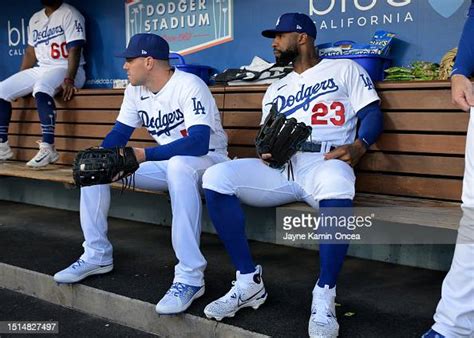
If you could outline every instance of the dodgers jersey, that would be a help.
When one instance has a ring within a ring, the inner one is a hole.
[[[85,40],[85,34],[84,17],[73,7],[68,4],[64,3],[48,17],[45,13],[45,9],[36,12],[30,19],[28,29],[28,45],[34,47],[39,66],[67,66],[68,62],[67,59],[68,55],[67,44],[79,40]],[[85,64],[84,58],[81,52],[80,66]]]
[[[293,117],[313,128],[311,137],[313,142],[328,142],[337,146],[355,142],[357,119],[356,113],[365,106],[379,99],[372,82],[366,71],[354,61],[346,59],[333,60],[329,59],[323,59],[316,65],[300,74],[293,71],[284,78],[272,84],[265,93],[262,104],[262,125],[270,110],[272,103],[276,103],[278,112],[283,113],[288,117]]]
[[[160,144],[164,145],[187,136],[187,129],[195,125],[208,125],[211,129],[209,149],[226,150],[227,146],[227,137],[222,127],[220,115],[213,97],[206,84],[196,75],[188,73],[175,69],[171,78],[159,92],[155,94],[143,86],[133,86],[129,84],[125,91],[124,98],[117,121],[135,128],[145,127],[153,138]]]

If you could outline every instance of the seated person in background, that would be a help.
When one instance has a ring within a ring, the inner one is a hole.
[[[42,141],[38,141],[39,145],[39,152],[26,164],[31,167],[43,167],[58,160],[59,156],[54,147],[54,134],[56,114],[54,95],[62,89],[64,101],[70,100],[74,94],[77,88],[81,88],[85,82],[85,73],[83,67],[85,63],[82,53],[82,48],[85,43],[85,29],[83,16],[73,7],[58,0],[40,0],[45,8],[31,16],[28,28],[28,42],[21,66],[21,71],[0,82],[0,160],[6,160],[12,157],[13,153],[8,143],[8,129],[12,113],[11,101],[31,93],[35,96],[42,132]]]
[[[145,149],[133,148],[140,166],[135,173],[135,186],[145,190],[169,191],[173,215],[172,226],[172,244],[179,262],[175,267],[175,278],[169,290],[156,306],[156,311],[161,314],[171,314],[183,312],[191,305],[192,301],[204,294],[204,271],[207,263],[199,248],[200,241],[202,204],[200,192],[202,175],[206,169],[213,165],[227,160],[227,138],[222,126],[219,112],[214,99],[207,85],[198,77],[171,67],[169,63],[169,45],[163,38],[154,34],[137,34],[132,37],[126,50],[121,56],[125,58],[124,68],[127,72],[130,83],[126,88],[122,105],[115,126],[101,144],[106,148],[126,146],[135,128],[144,126],[159,145]],[[110,203],[110,184],[81,187],[80,217],[84,238],[84,254],[72,265],[54,275],[54,281],[61,283],[75,283],[91,275],[110,272],[113,268],[113,248],[107,237],[108,226],[107,219]]]
[[[383,120],[379,105],[379,98],[366,71],[352,60],[319,59],[315,49],[316,28],[311,18],[304,14],[296,13],[286,13],[279,18],[275,29],[263,31],[263,36],[273,38],[272,46],[278,63],[283,64],[293,63],[294,71],[268,88],[262,102],[262,124],[274,104],[278,112],[312,127],[312,142],[305,142],[300,150],[291,159],[291,164],[281,170],[272,168],[265,163],[273,154],[262,154],[260,159],[240,159],[218,164],[207,170],[202,180],[210,217],[236,268],[236,282],[227,294],[211,303],[204,310],[207,317],[219,320],[225,317],[233,317],[237,311],[244,307],[257,308],[266,301],[267,296],[262,277],[262,267],[253,261],[245,234],[245,221],[240,202],[256,207],[272,207],[296,201],[304,201],[314,208],[325,208],[324,217],[343,216],[352,211],[352,202],[355,192],[355,177],[353,167],[382,132]],[[339,329],[335,309],[336,284],[349,244],[326,244],[320,243],[320,274],[314,287],[310,321],[308,330],[311,337],[337,337]],[[357,138],[356,127],[359,119],[360,126]],[[294,172],[294,180],[289,177]]]

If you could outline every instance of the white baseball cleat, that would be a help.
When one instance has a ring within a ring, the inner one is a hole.
[[[84,279],[89,276],[99,274],[104,274],[110,272],[113,268],[113,264],[107,265],[102,266],[88,263],[82,260],[83,259],[79,259],[67,268],[55,274],[53,278],[58,283],[75,283],[80,281]]]
[[[30,167],[37,168],[42,167],[55,162],[59,159],[59,153],[55,150],[54,145],[39,141],[38,142],[39,146],[39,150],[35,157],[29,161],[26,165]]]
[[[251,307],[256,310],[265,302],[267,295],[262,278],[262,268],[259,264],[256,268],[255,273],[251,274],[241,275],[239,271],[236,272],[236,281],[231,282],[233,286],[227,294],[206,306],[204,312],[207,318],[213,318],[219,321],[226,317],[234,317],[236,312],[245,307]]]
[[[337,321],[335,309],[335,304],[336,288],[329,289],[328,284],[323,288],[319,287],[317,283],[313,291],[313,296],[311,314],[308,329],[309,337],[314,338],[334,338],[338,337],[339,329],[339,325]]]
[[[196,299],[200,297],[204,294],[205,290],[205,286],[201,286],[199,287],[177,282],[172,284],[172,285],[165,295],[158,303],[155,309],[158,314],[167,314],[167,315],[180,313],[185,311],[192,303]]]
[[[0,160],[7,160],[13,157],[13,153],[9,145],[8,146],[8,141],[4,142],[0,142]]]

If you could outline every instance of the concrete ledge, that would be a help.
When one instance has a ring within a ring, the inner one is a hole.
[[[188,314],[169,316],[161,316],[156,313],[153,304],[108,292],[79,284],[71,285],[57,285],[51,276],[5,264],[0,262],[0,287],[35,297],[45,301],[109,320],[113,322],[146,332],[164,337],[268,337],[263,335],[249,331],[230,325],[209,320]]]

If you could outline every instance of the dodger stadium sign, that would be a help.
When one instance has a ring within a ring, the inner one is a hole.
[[[125,5],[126,35],[126,42],[136,33],[157,33],[170,43],[171,50],[186,55],[219,44],[233,40],[233,0],[174,0],[170,1],[148,0],[128,0]]]

